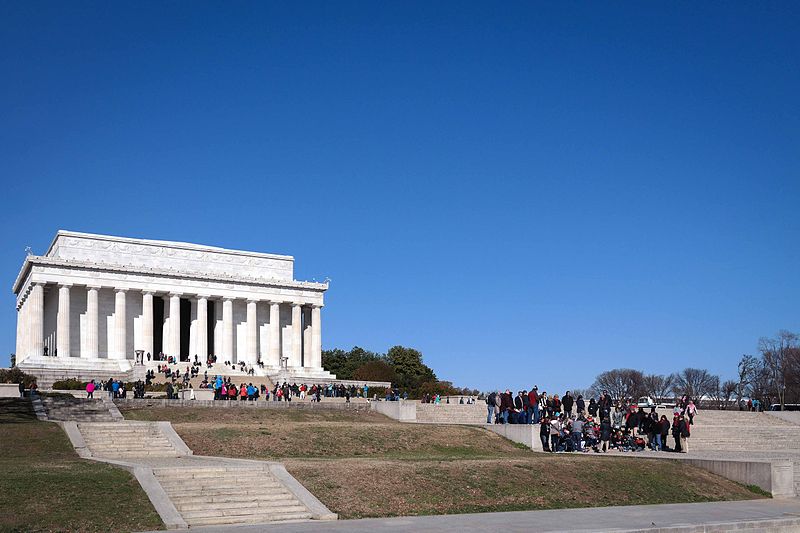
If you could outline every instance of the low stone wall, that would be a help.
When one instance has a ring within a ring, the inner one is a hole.
[[[370,403],[371,409],[390,418],[400,421],[407,422],[411,422],[416,421],[417,410],[417,403],[412,401],[401,400],[399,401],[374,401]]]
[[[792,498],[796,496],[794,486],[794,466],[792,462],[787,460],[758,461],[738,460],[719,460],[696,458],[678,458],[683,462],[710,471],[728,479],[748,485],[755,485],[766,491],[771,493],[774,498]]]
[[[199,401],[203,401],[214,400],[214,394],[215,394],[213,389],[200,388],[196,389],[184,389],[178,392],[181,400],[191,400],[192,394],[194,394],[194,400]]]
[[[540,424],[533,425],[525,424],[487,424],[483,426],[488,430],[498,434],[514,442],[525,445],[535,451],[543,451],[539,434]]]
[[[236,409],[332,409],[358,411],[364,411],[369,410],[369,404],[365,402],[354,403],[334,402],[310,402],[294,401],[290,402],[278,401],[242,401],[214,400],[190,400],[144,399],[117,399],[113,400],[116,405],[127,409],[146,408],[171,408],[182,408],[187,407],[194,408],[201,407],[205,408]]]
[[[0,383],[0,398],[20,398],[19,388],[19,384],[15,383],[8,384],[4,383]]]

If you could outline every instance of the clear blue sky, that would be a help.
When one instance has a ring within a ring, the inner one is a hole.
[[[11,286],[29,245],[42,254],[58,229],[175,240],[295,255],[297,279],[333,278],[323,313],[324,348],[360,346],[380,352],[398,343],[420,349],[439,377],[464,386],[562,389],[588,386],[599,371],[619,366],[664,373],[694,365],[732,378],[739,355],[754,352],[758,338],[784,328],[800,331],[800,67],[800,2],[760,2],[590,3],[394,2],[1,2],[0,7],[0,174],[3,188],[0,276],[6,289],[0,313],[1,364],[14,349],[15,315]]]

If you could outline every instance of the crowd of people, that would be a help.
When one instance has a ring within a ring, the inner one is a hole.
[[[487,423],[506,424],[539,424],[543,450],[551,452],[606,452],[610,449],[625,451],[640,451],[645,450],[687,452],[689,438],[697,409],[693,399],[683,396],[673,408],[671,422],[665,414],[659,415],[655,406],[646,407],[638,405],[630,398],[613,401],[608,391],[603,391],[598,399],[590,398],[588,404],[581,394],[575,398],[569,390],[561,397],[557,394],[549,395],[545,392],[539,393],[537,386],[530,391],[520,391],[514,396],[509,390],[490,393],[486,398],[487,412]],[[674,446],[668,447],[667,438],[672,435]]]

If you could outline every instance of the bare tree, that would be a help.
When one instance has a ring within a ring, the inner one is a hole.
[[[674,373],[666,376],[650,374],[643,376],[643,385],[645,393],[657,402],[669,399],[671,395],[670,393],[676,378]]]
[[[721,384],[721,389],[723,401],[723,409],[727,409],[730,405],[732,400],[736,397],[738,389],[738,382],[731,380],[727,380]],[[738,398],[736,399],[737,403],[738,403]]]
[[[677,374],[675,383],[672,390],[678,395],[686,395],[697,400],[710,393],[714,387],[714,377],[718,386],[719,378],[714,376],[704,369],[687,368]]]
[[[643,375],[641,371],[630,369],[614,369],[602,373],[598,375],[591,389],[596,392],[608,391],[613,399],[617,400],[625,398],[636,398],[645,393],[645,388],[643,384]]]
[[[745,395],[751,395],[751,386],[756,376],[760,362],[756,356],[744,354],[738,364],[738,381],[736,394],[738,403]]]
[[[795,381],[792,370],[796,365],[795,361],[797,357],[796,353],[799,338],[797,334],[784,330],[780,330],[775,338],[768,338],[764,337],[759,340],[759,348],[765,368],[768,372],[771,390],[777,397],[783,411],[785,403],[787,387],[791,382]]]

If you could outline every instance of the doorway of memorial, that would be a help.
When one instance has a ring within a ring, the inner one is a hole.
[[[165,304],[163,299],[159,297],[153,297],[153,323],[156,327],[153,327],[153,352],[151,355],[154,361],[158,353],[163,353],[163,334],[164,314]]]
[[[216,302],[208,299],[207,306],[207,354],[199,354],[202,363],[204,363],[208,360],[208,356],[214,353],[214,333],[216,322]]]
[[[180,361],[190,361],[190,356],[189,352],[190,346],[190,331],[192,318],[191,313],[191,302],[186,299],[181,299],[180,302]]]

